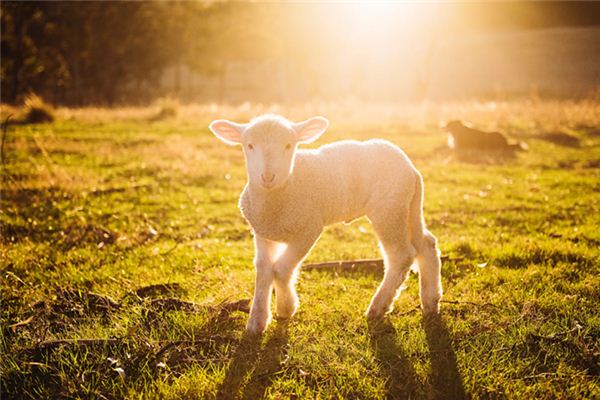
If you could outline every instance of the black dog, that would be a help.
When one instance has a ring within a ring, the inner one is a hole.
[[[508,139],[500,132],[487,132],[478,130],[467,126],[461,121],[457,120],[453,120],[444,125],[444,129],[449,132],[449,137],[448,142],[449,146],[455,150],[460,151],[476,150],[485,151],[504,151],[527,150],[527,145],[524,143],[509,143]]]

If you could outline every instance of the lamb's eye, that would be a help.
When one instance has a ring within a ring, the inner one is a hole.
[[[290,150],[291,148],[291,144],[288,143],[285,147],[285,150]]]
[[[252,144],[248,144],[248,146],[247,146],[249,150],[253,150],[253,148],[254,148]]]

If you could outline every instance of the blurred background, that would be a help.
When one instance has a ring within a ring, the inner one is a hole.
[[[535,95],[560,98],[581,98],[597,90],[600,83],[600,2],[398,3],[297,3],[160,1],[148,2],[23,2],[1,1],[1,99],[3,103],[18,104],[31,92],[54,104],[74,107],[94,105],[143,105],[166,96],[185,102],[301,104],[307,102],[352,100],[376,103],[404,103],[456,99],[501,99]]]

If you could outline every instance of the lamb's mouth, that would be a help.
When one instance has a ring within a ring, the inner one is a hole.
[[[260,184],[261,188],[268,191],[272,191],[281,189],[287,186],[288,179],[282,179],[278,178],[270,182],[260,182]]]
[[[276,188],[278,186],[277,182],[274,181],[272,182],[265,183],[267,182],[261,182],[261,185],[263,189],[271,190]]]

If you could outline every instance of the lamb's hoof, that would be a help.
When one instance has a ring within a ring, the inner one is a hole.
[[[263,333],[266,329],[269,323],[269,318],[253,318],[252,315],[247,324],[247,332],[250,334],[255,335],[259,335]]]
[[[292,306],[284,307],[278,307],[276,311],[277,316],[277,319],[284,320],[292,318],[295,314],[298,308],[299,307],[295,304],[290,305]]]
[[[379,309],[375,307],[370,307],[367,311],[366,316],[369,321],[374,321],[379,320],[383,318],[387,310],[383,309]]]
[[[439,315],[440,311],[440,308],[439,301],[432,301],[434,302],[423,303],[422,305],[422,309],[423,315],[428,316],[434,316]]]

